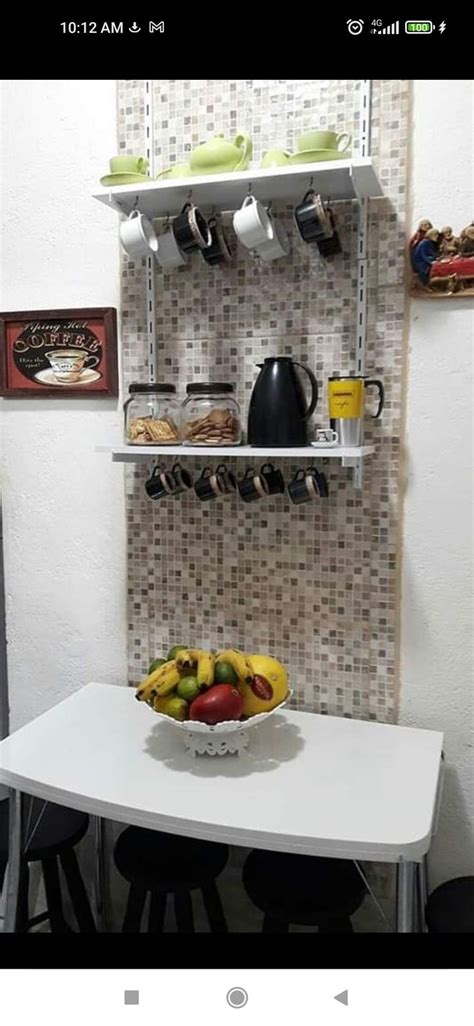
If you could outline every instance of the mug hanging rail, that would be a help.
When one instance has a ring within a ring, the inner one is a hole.
[[[169,471],[162,462],[155,462],[152,472],[145,484],[145,493],[150,500],[177,499],[180,495],[191,494],[201,502],[205,502],[234,495],[238,496],[242,502],[248,504],[276,496],[287,496],[294,505],[329,498],[329,484],[325,473],[312,464],[306,467],[297,467],[290,480],[286,482],[282,472],[270,461],[266,461],[259,468],[249,464],[240,478],[223,462],[216,466],[206,465],[196,477],[176,460]]]

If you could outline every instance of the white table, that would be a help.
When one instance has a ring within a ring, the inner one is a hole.
[[[398,864],[398,931],[412,930],[416,865],[419,887],[424,888],[423,865],[436,825],[443,735],[439,732],[283,710],[273,715],[268,722],[249,730],[249,751],[237,756],[191,758],[184,750],[183,737],[173,726],[158,720],[147,706],[137,702],[131,688],[91,683],[0,743],[0,782],[12,789],[9,866],[4,929],[11,932],[15,928],[21,841],[21,792],[104,818],[176,834],[262,849]]]

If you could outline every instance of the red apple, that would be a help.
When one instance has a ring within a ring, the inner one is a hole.
[[[190,707],[190,719],[212,725],[228,720],[239,720],[242,714],[243,700],[238,690],[230,684],[213,685],[203,694],[195,698]]]

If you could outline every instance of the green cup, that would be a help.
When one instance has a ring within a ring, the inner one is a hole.
[[[332,131],[313,131],[302,134],[298,140],[298,150],[301,152],[322,149],[344,152],[350,146],[352,139],[351,135],[346,132],[338,134]]]
[[[149,163],[146,157],[127,156],[123,155],[114,157],[110,159],[110,172],[114,174],[116,173],[123,174],[147,174]]]
[[[261,161],[261,168],[269,168],[278,166],[282,166],[288,163],[290,156],[290,154],[285,151],[277,149],[272,149],[265,153]]]

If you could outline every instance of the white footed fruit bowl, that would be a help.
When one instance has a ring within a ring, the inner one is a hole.
[[[269,711],[256,714],[245,720],[235,720],[223,721],[215,725],[209,725],[202,722],[189,720],[179,721],[163,713],[154,713],[162,720],[170,724],[178,730],[184,733],[185,748],[191,755],[202,754],[214,755],[239,754],[248,747],[247,729],[266,721],[274,713],[287,704],[293,693],[290,689],[285,699]]]

